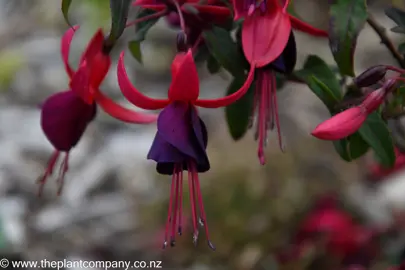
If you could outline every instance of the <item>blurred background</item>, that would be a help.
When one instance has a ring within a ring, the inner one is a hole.
[[[205,237],[201,234],[198,248],[192,245],[191,230],[187,227],[174,248],[161,251],[171,179],[156,174],[154,162],[145,159],[156,130],[154,125],[147,126],[127,125],[113,119],[100,110],[97,119],[91,124],[77,147],[71,153],[70,166],[62,196],[58,197],[55,179],[49,179],[42,197],[38,198],[36,180],[44,171],[53,149],[41,131],[39,106],[48,95],[67,89],[68,82],[60,55],[60,39],[67,27],[60,10],[60,0],[0,0],[0,251],[3,257],[25,260],[57,259],[88,260],[161,260],[163,269],[251,269],[264,270],[283,269],[276,266],[274,254],[288,245],[300,221],[314,201],[324,194],[336,193],[345,206],[365,224],[390,224],[392,217],[387,209],[393,205],[399,209],[405,208],[405,174],[400,173],[372,186],[366,181],[369,156],[351,164],[340,160],[331,143],[318,140],[308,135],[315,126],[329,117],[327,110],[305,85],[289,83],[279,92],[281,122],[287,153],[279,152],[276,134],[271,134],[267,149],[267,165],[260,166],[257,157],[257,145],[253,138],[253,132],[248,132],[242,140],[234,142],[228,133],[223,110],[201,110],[201,116],[207,125],[209,133],[208,152],[212,169],[200,176],[211,237],[217,248],[213,253],[205,243]],[[142,46],[143,66],[128,56],[126,65],[134,84],[143,92],[156,97],[165,95],[170,81],[170,64],[175,52],[176,31],[167,27],[162,19],[150,32]],[[70,21],[81,26],[73,41],[70,61],[73,66],[77,66],[80,54],[97,27],[109,28],[109,1],[103,0],[72,1]],[[355,63],[357,73],[374,64],[397,64],[367,24],[358,41]],[[333,65],[333,60],[327,40],[316,38],[297,32],[298,69],[309,54],[317,54]],[[325,29],[328,23],[327,0],[295,0],[297,12],[309,23]],[[231,77],[224,72],[212,77],[202,64],[200,71],[201,95],[205,97],[218,97],[224,94]],[[130,107],[119,91],[116,77],[116,64],[114,64],[102,86],[102,92]],[[370,10],[381,24],[389,29],[395,25],[384,14],[383,10],[391,1],[370,1]],[[127,29],[119,46],[115,47],[112,56],[115,63],[134,29]],[[401,251],[405,242],[398,237],[385,248],[394,254]],[[394,33],[388,33],[398,44],[402,37]],[[292,269],[306,269],[296,265]]]

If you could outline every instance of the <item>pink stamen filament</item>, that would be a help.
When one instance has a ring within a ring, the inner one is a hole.
[[[182,201],[183,187],[182,164],[176,164],[174,167],[172,179],[167,220],[165,230],[165,236],[163,246],[163,248],[166,248],[168,244],[169,232],[170,230],[170,246],[175,246],[176,225],[178,224],[178,234],[182,235]],[[198,239],[199,232],[198,229],[198,221],[204,227],[209,247],[215,251],[215,247],[210,240],[209,235],[208,226],[206,222],[206,216],[203,203],[197,169],[194,161],[188,161],[188,178],[190,198],[193,227],[193,242],[196,246]],[[200,213],[201,217],[197,222],[198,212]],[[197,211],[197,201],[199,209]]]
[[[150,15],[140,18],[126,24],[126,27],[129,27],[145,21],[151,20],[157,18],[167,15],[170,12],[166,9],[161,11],[160,11]]]
[[[267,143],[267,130],[274,130],[274,125],[276,125],[278,134],[279,145],[280,149],[284,152],[284,146],[282,140],[280,123],[278,114],[278,110],[276,86],[276,80],[275,76],[273,72],[264,70],[260,70],[258,74],[257,82],[255,91],[254,106],[253,113],[257,113],[257,119],[256,126],[255,139],[258,140],[258,155],[260,163],[264,165],[266,161],[265,160],[264,148],[266,147]]]
[[[183,178],[182,169],[182,165],[183,164],[179,165],[179,177],[178,179],[180,188],[179,201],[179,219],[178,234],[181,235],[182,235],[182,224],[183,222],[182,217],[182,213],[183,195]]]
[[[190,166],[192,167],[193,177],[193,182],[195,182],[195,187],[197,192],[197,196],[200,214],[201,216],[200,221],[202,226],[204,226],[207,240],[209,247],[213,250],[215,250],[215,247],[210,240],[209,231],[208,227],[207,220],[203,203],[200,184],[198,175],[195,164],[190,162]]]
[[[57,194],[59,196],[61,195],[64,184],[65,175],[68,170],[69,166],[69,153],[66,153],[65,157],[62,162],[59,173],[59,176],[57,181],[58,185],[58,189]]]
[[[195,246],[197,243],[199,231],[198,232],[197,219],[197,213],[195,201],[195,197],[193,175],[191,168],[188,168],[188,175],[189,191],[192,214],[193,232],[193,242]],[[190,164],[187,165],[190,167]]]
[[[53,174],[53,171],[56,163],[60,154],[60,152],[55,150],[48,162],[47,168],[43,176],[38,179],[39,188],[38,192],[38,196],[39,198],[42,194],[44,186],[48,177]]]

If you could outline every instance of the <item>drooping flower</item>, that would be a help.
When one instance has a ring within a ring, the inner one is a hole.
[[[204,227],[209,246],[214,249],[213,245],[210,241],[200,188],[199,173],[208,171],[210,166],[206,151],[208,136],[205,124],[198,115],[196,106],[211,108],[226,106],[236,101],[246,93],[253,79],[255,73],[251,70],[245,83],[240,89],[233,94],[225,97],[213,100],[206,100],[198,99],[199,93],[199,79],[191,48],[187,53],[181,52],[177,54],[172,64],[172,82],[168,91],[168,99],[153,99],[141,94],[131,83],[124,68],[124,51],[120,57],[117,72],[119,85],[123,94],[130,102],[139,107],[147,110],[164,109],[159,115],[157,123],[157,131],[154,141],[148,154],[148,158],[157,162],[156,168],[158,173],[172,176],[170,200],[163,248],[167,246],[170,240],[171,247],[175,245],[176,226],[179,234],[181,234],[182,196],[183,170],[188,171],[188,176],[193,226],[193,242],[197,244],[198,234],[198,223]],[[169,235],[171,229],[169,241]]]
[[[108,72],[111,62],[110,57],[103,50],[104,36],[101,29],[96,32],[81,57],[79,69],[75,71],[72,69],[68,61],[71,42],[78,26],[76,26],[66,31],[61,40],[61,53],[65,68],[70,80],[70,89],[50,96],[42,105],[41,118],[41,126],[46,136],[55,149],[48,163],[48,166],[44,174],[39,180],[40,185],[39,194],[41,194],[44,185],[48,177],[52,174],[57,161],[63,152],[65,153],[60,169],[58,194],[60,194],[63,186],[64,176],[68,169],[69,153],[72,148],[76,146],[89,123],[95,118],[98,104],[109,114],[114,117],[123,121],[133,123],[150,123],[155,121],[157,116],[144,114],[132,111],[122,107],[116,104],[99,90],[100,85]]]
[[[374,230],[362,226],[358,224],[351,218],[349,214],[340,209],[336,201],[333,197],[327,196],[319,200],[315,207],[303,221],[300,226],[294,242],[296,247],[305,246],[312,242],[317,243],[321,242],[327,253],[342,259],[342,263],[345,265],[369,267],[368,265],[374,256],[376,248],[373,242],[378,232]]]
[[[363,124],[366,120],[368,115],[372,113],[380,107],[389,93],[395,88],[396,81],[393,79],[388,79],[382,87],[366,95],[364,99],[360,105],[348,109],[335,115],[317,126],[311,133],[314,137],[325,140],[339,140],[351,135],[357,131]]]
[[[265,164],[264,148],[266,144],[267,136],[267,130],[272,129],[276,126],[278,131],[280,149],[284,150],[279,122],[276,89],[275,71],[287,74],[293,71],[296,61],[296,47],[294,35],[292,31],[292,24],[298,28],[316,36],[327,36],[327,32],[316,29],[298,20],[287,13],[287,8],[290,1],[285,1],[283,6],[278,0],[263,1],[243,0],[233,0],[233,5],[235,12],[234,20],[244,18],[241,30],[241,41],[244,54],[251,67],[256,69],[256,85],[254,107],[254,113],[257,113],[256,136],[258,140],[258,156],[261,164]]]

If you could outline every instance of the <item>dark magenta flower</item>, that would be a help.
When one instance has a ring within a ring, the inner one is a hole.
[[[61,45],[61,52],[66,71],[70,79],[70,90],[58,93],[51,96],[42,104],[41,119],[41,126],[46,136],[55,149],[44,174],[39,180],[40,185],[39,194],[41,194],[44,185],[48,176],[52,174],[56,163],[62,151],[66,153],[61,165],[58,181],[59,183],[58,194],[60,194],[63,186],[64,176],[68,169],[69,153],[72,148],[76,146],[89,123],[95,118],[98,104],[110,115],[125,122],[138,123],[150,123],[155,121],[157,117],[154,115],[147,115],[132,111],[122,107],[116,104],[99,90],[99,87],[109,70],[111,63],[110,57],[103,52],[104,36],[102,30],[98,30],[89,43],[80,60],[80,65],[78,71],[73,71],[68,61],[71,41],[78,27],[71,28],[63,35]]]
[[[363,227],[355,222],[350,215],[339,208],[336,201],[333,197],[328,196],[318,201],[316,206],[303,221],[300,226],[294,242],[297,247],[304,246],[312,242],[319,242],[323,243],[326,252],[336,257],[341,259],[343,264],[346,265],[367,267],[375,255],[377,247],[374,242],[375,236],[379,235],[379,231]]]
[[[196,106],[211,108],[227,106],[242,97],[247,91],[253,80],[254,74],[250,72],[244,85],[236,92],[228,96],[213,100],[206,100],[198,99],[199,93],[199,79],[191,49],[187,53],[181,52],[177,54],[172,64],[172,82],[168,91],[168,99],[153,99],[141,94],[131,83],[124,68],[124,52],[120,57],[117,70],[118,80],[122,93],[130,102],[139,107],[148,110],[163,109],[158,118],[157,125],[157,132],[147,158],[157,162],[157,171],[162,174],[172,175],[171,193],[166,227],[166,231],[163,248],[167,246],[170,229],[170,242],[173,247],[175,243],[176,226],[179,234],[181,234],[182,196],[183,170],[188,171],[188,176],[193,226],[193,242],[197,244],[198,234],[198,223],[205,228],[208,244],[211,248],[215,249],[209,238],[208,228],[201,195],[199,177],[198,173],[208,171],[210,166],[206,151],[208,139],[206,127],[198,115]]]

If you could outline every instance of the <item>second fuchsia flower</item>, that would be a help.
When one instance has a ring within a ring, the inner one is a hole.
[[[140,92],[131,84],[124,67],[124,52],[120,57],[117,72],[119,85],[123,94],[132,104],[147,110],[163,109],[159,115],[157,123],[157,131],[154,141],[148,154],[148,158],[157,162],[157,172],[161,174],[172,175],[171,190],[165,237],[163,247],[169,244],[174,247],[176,231],[181,235],[182,227],[182,201],[183,171],[188,171],[188,179],[193,225],[193,243],[197,243],[199,232],[198,228],[199,224],[204,227],[208,243],[211,248],[215,249],[209,238],[208,228],[200,188],[199,173],[206,172],[211,168],[206,151],[208,140],[208,134],[205,124],[199,116],[196,106],[211,108],[227,106],[239,99],[246,93],[253,80],[253,72],[249,73],[248,77],[244,85],[233,94],[222,98],[211,100],[198,99],[199,93],[199,79],[191,48],[187,53],[179,52],[173,61],[171,69],[172,73],[172,81],[168,91],[168,99],[155,99],[147,97]]]
[[[328,36],[327,32],[315,28],[286,13],[290,1],[284,1],[283,5],[277,0],[264,1],[238,0],[233,0],[233,5],[235,13],[235,20],[239,19],[243,17],[244,21],[242,25],[242,46],[244,54],[252,69],[256,70],[256,86],[254,104],[254,110],[252,114],[252,120],[257,115],[256,131],[258,142],[258,156],[261,164],[265,164],[264,148],[266,145],[268,131],[277,128],[280,148],[282,151],[284,148],[282,141],[281,131],[278,114],[277,95],[275,72],[287,74],[291,73],[295,67],[297,54],[295,40],[292,30],[292,26],[315,36]]]

